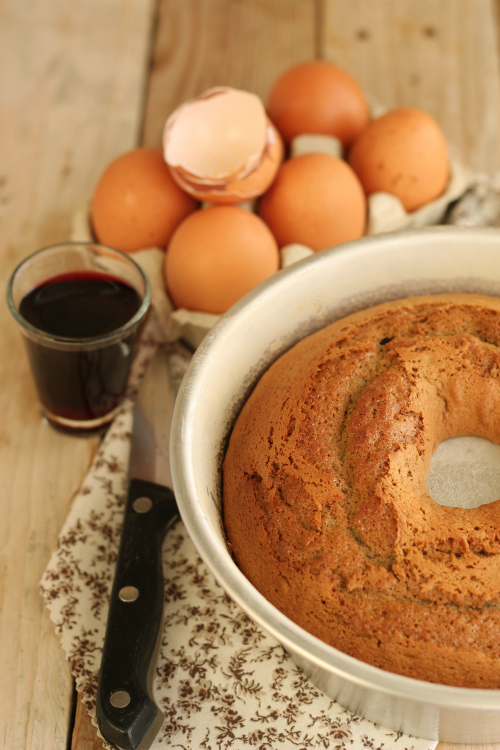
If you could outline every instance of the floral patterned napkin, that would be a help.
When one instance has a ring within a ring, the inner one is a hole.
[[[362,748],[405,750],[431,750],[437,742],[412,738],[361,719],[321,693],[292,662],[278,642],[264,632],[232,602],[205,567],[180,520],[168,531],[163,550],[165,589],[165,620],[161,649],[154,682],[155,699],[166,717],[153,749],[169,746],[187,749],[226,750],[247,746],[272,750],[296,750],[300,748]],[[117,555],[127,486],[126,480],[133,411],[133,395],[157,345],[151,325],[143,337],[132,377],[131,394],[111,426],[73,504],[41,582],[41,588],[76,681],[77,689],[95,724],[96,689],[110,593]],[[170,358],[179,382],[191,354],[180,345],[170,345]]]
[[[165,589],[165,619],[162,643],[154,683],[154,697],[166,717],[152,748],[175,747],[187,750],[228,750],[246,746],[271,750],[370,748],[374,750],[431,750],[437,742],[412,738],[361,719],[321,693],[297,668],[277,641],[262,631],[226,594],[203,564],[180,520],[167,534],[163,550]],[[126,490],[126,478],[134,401],[129,399],[113,423],[74,502],[40,585],[83,701],[95,723],[96,690],[110,592],[117,555]],[[187,360],[185,351],[172,351],[180,375]],[[142,371],[153,350],[147,342],[139,363]]]
[[[294,664],[277,641],[262,631],[232,602],[205,567],[180,520],[167,534],[163,550],[165,589],[165,620],[160,655],[154,682],[154,696],[166,719],[152,747],[156,750],[167,746],[187,750],[237,750],[245,746],[268,750],[281,750],[369,748],[376,750],[432,750],[438,742],[410,737],[361,719],[320,692]],[[41,582],[41,589],[75,677],[77,689],[94,723],[97,683],[110,592],[117,555],[125,497],[134,395],[157,345],[170,347],[173,376],[179,383],[191,353],[179,343],[168,343],[165,333],[169,315],[168,301],[161,300],[158,251],[144,251],[144,264],[156,285],[155,311],[143,333],[133,369],[129,396],[105,437],[71,509]],[[453,210],[449,223],[500,225],[500,179],[480,178]]]

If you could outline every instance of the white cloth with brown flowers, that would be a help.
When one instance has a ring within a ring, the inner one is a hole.
[[[431,750],[437,742],[412,738],[362,720],[320,692],[292,662],[278,642],[265,633],[228,597],[203,564],[181,521],[167,532],[163,550],[165,613],[163,638],[154,681],[154,697],[166,718],[152,748],[173,747],[196,750],[238,750],[245,746],[275,750],[369,748],[376,750]],[[111,427],[74,502],[40,585],[72,669],[78,692],[95,723],[96,689],[110,593],[117,554],[126,492],[126,479],[133,406],[130,399]]]
[[[229,598],[204,566],[181,521],[167,532],[163,550],[165,589],[165,616],[163,637],[154,682],[154,696],[166,719],[152,747],[156,750],[167,746],[187,750],[237,750],[245,746],[268,750],[280,750],[370,748],[374,750],[432,750],[437,742],[410,737],[361,719],[320,692],[297,668],[277,641],[262,631]],[[160,252],[145,252],[141,258],[153,283],[155,312],[144,331],[131,378],[129,397],[108,431],[72,507],[41,582],[41,588],[76,681],[76,687],[94,722],[97,684],[109,599],[118,549],[127,485],[126,480],[133,410],[133,397],[156,346],[165,344],[170,309],[162,295]],[[451,223],[500,225],[500,179],[491,182],[480,178],[451,214]],[[190,356],[180,344],[166,344],[171,347],[180,378]]]

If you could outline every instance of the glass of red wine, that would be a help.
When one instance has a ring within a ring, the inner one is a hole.
[[[29,256],[15,269],[8,283],[7,299],[10,310],[21,329],[43,412],[51,424],[64,430],[82,432],[100,430],[112,421],[124,399],[136,337],[151,302],[150,284],[139,265],[127,255],[116,250],[93,243],[66,243],[44,248]]]

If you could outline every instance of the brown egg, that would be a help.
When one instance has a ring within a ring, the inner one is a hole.
[[[165,248],[174,230],[186,216],[197,208],[198,203],[175,183],[165,162],[161,149],[139,148],[122,155],[110,164],[99,179],[93,196],[91,208],[91,222],[98,242],[128,253],[146,247]]]
[[[297,66],[286,72],[275,84],[270,93],[267,104],[267,112],[287,144],[299,134],[322,134],[336,136],[346,146],[350,144],[366,126],[369,120],[369,111],[363,92],[356,80],[341,68],[324,61],[315,60]]]
[[[245,294],[262,281],[279,269],[279,254],[276,241],[265,223],[255,215],[236,206],[215,206],[197,211],[184,220],[174,233],[168,247],[165,262],[165,271],[168,292],[175,306],[193,310],[215,313],[223,313]]]
[[[377,192],[387,192],[399,198],[407,212],[411,212],[440,196],[445,189],[449,178],[449,165],[447,147],[444,135],[436,121],[428,114],[420,110],[412,108],[404,108],[391,111],[370,123],[354,144],[349,155],[348,161],[358,176],[367,195]]]
[[[359,181],[353,171],[343,160],[325,153],[310,153],[290,159],[282,165],[272,186],[260,201],[259,214],[272,231],[280,247],[293,243],[303,244],[316,251],[363,236],[366,223],[366,199]]]

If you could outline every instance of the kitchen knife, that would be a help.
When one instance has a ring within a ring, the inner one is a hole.
[[[98,686],[96,713],[100,731],[108,742],[123,750],[143,750],[149,748],[161,727],[164,717],[152,696],[152,683],[162,632],[163,599],[162,543],[166,531],[177,515],[177,507],[171,485],[169,454],[169,433],[176,388],[169,369],[169,361],[166,351],[160,346],[151,363],[140,391],[134,413],[129,470],[129,484],[120,545],[110,604]]]

